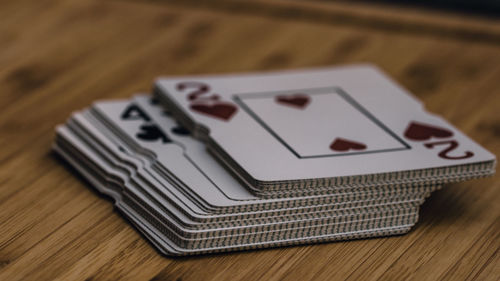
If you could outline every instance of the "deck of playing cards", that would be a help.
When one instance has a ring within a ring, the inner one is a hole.
[[[441,118],[427,112],[419,101],[372,66],[348,66],[313,70],[276,72],[257,74],[160,78],[155,82],[153,95],[136,95],[132,99],[97,102],[87,109],[73,114],[64,125],[58,125],[54,149],[73,166],[99,191],[112,197],[116,206],[159,251],[167,255],[185,255],[271,247],[402,234],[408,232],[417,221],[419,207],[429,195],[443,184],[492,175],[495,171],[496,157]]]

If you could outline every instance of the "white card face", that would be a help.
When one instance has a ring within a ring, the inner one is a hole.
[[[368,174],[383,174],[413,170],[462,166],[472,164],[491,172],[496,157],[487,151],[442,119],[425,111],[419,101],[395,84],[378,70],[369,66],[352,66],[338,68],[245,75],[201,77],[183,77],[157,80],[156,87],[160,94],[183,113],[189,119],[208,131],[209,138],[257,182],[281,182],[356,176]],[[443,170],[439,177],[449,176],[449,172]]]

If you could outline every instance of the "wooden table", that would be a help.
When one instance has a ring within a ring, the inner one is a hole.
[[[113,208],[109,200],[100,196],[50,151],[55,125],[64,122],[72,111],[84,108],[97,99],[126,98],[137,92],[148,92],[156,76],[202,73],[220,73],[308,67],[365,62],[376,64],[422,100],[430,111],[441,115],[497,155],[500,150],[500,24],[496,20],[418,10],[356,3],[309,3],[277,1],[215,1],[211,3],[187,1],[103,1],[17,0],[1,2],[0,11],[0,280],[91,279],[218,280],[261,279],[334,280],[399,280],[403,279],[498,280],[500,273],[499,251],[500,241],[500,178],[496,177],[450,185],[432,195],[422,208],[420,221],[410,234],[396,237],[175,259],[160,256]]]

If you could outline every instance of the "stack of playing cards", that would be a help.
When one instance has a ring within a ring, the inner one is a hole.
[[[442,119],[425,111],[419,101],[371,66],[351,66],[337,68],[242,75],[159,78],[154,85],[154,96],[138,95],[129,100],[97,102],[88,109],[73,114],[67,123],[58,127],[54,149],[61,155],[101,192],[112,197],[118,209],[165,255],[185,255],[392,235],[406,233],[417,222],[419,207],[430,193],[446,183],[492,175],[495,171],[496,158]]]

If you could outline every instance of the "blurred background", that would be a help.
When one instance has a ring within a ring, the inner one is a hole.
[[[423,8],[447,10],[451,11],[464,13],[469,14],[479,14],[494,17],[498,16],[500,9],[500,2],[493,0],[479,0],[475,1],[465,0],[423,0],[419,1],[411,0],[364,0],[350,0],[355,1],[369,3],[379,3],[387,5],[398,5],[411,7],[411,6]]]
[[[313,274],[315,278],[364,280],[368,277],[383,280],[406,279],[409,273],[417,280],[443,279],[462,280],[468,277],[480,279],[498,276],[499,186],[497,177],[457,184],[436,192],[423,207],[419,224],[410,234],[397,238],[340,243],[280,251],[275,250],[175,261],[162,258],[117,215],[109,204],[92,193],[49,153],[56,124],[63,123],[73,111],[89,106],[95,100],[122,98],[151,91],[151,82],[158,76],[276,70],[331,66],[355,63],[373,63],[421,100],[429,111],[438,113],[487,149],[499,156],[500,150],[500,1],[490,0],[354,1],[217,0],[211,1],[175,0],[3,0],[0,4],[0,280],[49,280],[65,274],[96,279],[141,276],[145,278],[202,280],[225,271],[239,272],[250,279]],[[277,262],[259,264],[263,257]],[[84,257],[93,262],[88,267]]]

